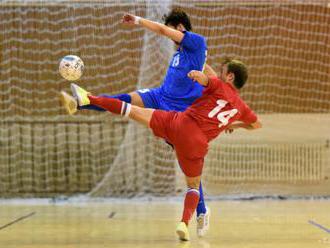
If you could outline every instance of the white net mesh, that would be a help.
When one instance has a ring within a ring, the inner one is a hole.
[[[153,138],[149,130],[133,122],[130,122],[115,159],[110,169],[103,178],[89,194],[93,196],[102,196],[106,195],[125,196],[150,193],[155,194],[175,194],[175,175],[173,172],[174,165],[173,160],[174,157],[170,147]],[[138,89],[149,88],[158,86],[161,81],[166,69],[168,63],[174,51],[172,42],[151,32],[145,32],[143,38],[142,55],[137,86]],[[159,21],[165,13],[169,13],[171,2],[156,1],[146,3],[146,10],[145,14],[150,20]]]
[[[171,195],[175,194],[181,187],[173,152],[164,142],[153,138],[149,130],[106,113],[83,111],[72,117],[66,115],[58,99],[58,92],[63,89],[69,90],[69,84],[59,76],[57,69],[60,58],[68,54],[76,54],[84,60],[86,70],[79,84],[96,94],[128,92],[138,89],[158,86],[163,78],[174,47],[170,41],[139,28],[129,28],[120,24],[121,14],[128,12],[158,21],[173,6],[182,6],[191,18],[194,31],[208,37],[208,63],[217,69],[222,56],[235,56],[248,64],[250,73],[249,81],[241,95],[260,116],[265,128],[254,133],[239,131],[231,135],[222,135],[211,144],[203,175],[203,181],[208,194],[243,194],[329,195],[330,153],[330,68],[330,11],[326,1],[261,1],[210,2],[200,1],[179,2],[161,1],[120,1],[103,2],[27,1],[23,2],[5,1],[0,6],[0,71],[0,196],[26,195],[47,196],[62,194],[87,193],[96,196]]]

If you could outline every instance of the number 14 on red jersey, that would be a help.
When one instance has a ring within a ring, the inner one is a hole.
[[[236,115],[238,112],[238,110],[237,109],[233,109],[220,112],[225,107],[228,102],[224,100],[217,100],[217,105],[213,110],[209,112],[208,117],[211,118],[212,118],[217,115],[217,119],[219,120],[219,128],[220,128],[227,125],[229,121],[229,119]]]

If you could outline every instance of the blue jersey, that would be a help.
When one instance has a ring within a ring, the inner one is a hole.
[[[178,48],[171,61],[162,85],[161,84],[160,89],[162,100],[173,106],[172,110],[180,110],[182,111],[189,106],[198,98],[202,95],[203,87],[198,83],[191,80],[187,75],[192,70],[202,71],[206,60],[207,48],[206,41],[204,37],[198,34],[186,31],[183,38]]]
[[[198,83],[191,80],[187,75],[192,70],[197,70],[202,71],[206,60],[207,50],[206,39],[202,36],[185,30],[183,39],[180,44],[178,49],[174,55],[171,61],[165,77],[161,86],[156,88],[138,90],[137,92],[140,96],[143,102],[145,108],[150,108],[171,111],[184,111],[198,98],[202,96],[203,87]],[[106,97],[115,97],[130,103],[131,97],[126,94],[121,94],[116,96],[102,95]],[[105,110],[94,105],[82,106],[81,109],[92,109],[100,111],[104,111]]]

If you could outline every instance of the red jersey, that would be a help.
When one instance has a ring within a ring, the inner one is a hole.
[[[236,89],[230,83],[225,83],[216,77],[210,77],[209,79],[208,86],[204,88],[203,95],[194,102],[184,113],[188,115],[194,119],[206,137],[209,142],[220,134],[226,127],[226,126],[235,121],[241,121],[247,124],[250,124],[257,121],[257,117],[253,111],[244,102],[240,97]]]

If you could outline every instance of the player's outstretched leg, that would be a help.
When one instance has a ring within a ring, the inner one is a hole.
[[[82,88],[75,84],[71,84],[72,92],[79,106],[84,106],[92,104],[115,114],[123,115],[132,119],[148,127],[154,110],[152,109],[147,109],[132,105],[118,99],[98,96],[94,96]]]
[[[127,94],[126,93],[122,94],[112,95],[102,94],[98,96],[109,98],[113,98],[118,99],[127,103],[131,103],[132,99],[130,94]],[[91,104],[87,105],[81,106],[76,107],[80,110],[84,109],[91,110],[101,111],[106,111],[106,110],[95,105]]]
[[[203,193],[202,182],[200,182],[199,192],[200,194],[199,202],[196,210],[197,214],[197,235],[200,237],[204,236],[208,230],[209,228],[210,209],[209,208],[205,206],[204,197]]]
[[[61,91],[60,96],[62,103],[68,114],[72,115],[76,113],[78,110],[85,109],[99,111],[106,111],[106,110],[102,108],[95,105],[90,104],[82,106],[77,105],[77,99],[75,98],[63,91]],[[132,93],[128,94],[124,93],[125,94],[109,95],[105,94],[101,94],[100,96],[109,98],[113,98],[118,99],[125,102],[130,103],[132,102],[132,96],[130,95],[134,94],[134,99],[139,97],[140,96],[136,93]],[[143,105],[142,100],[138,99],[136,101],[141,105],[142,103]]]

